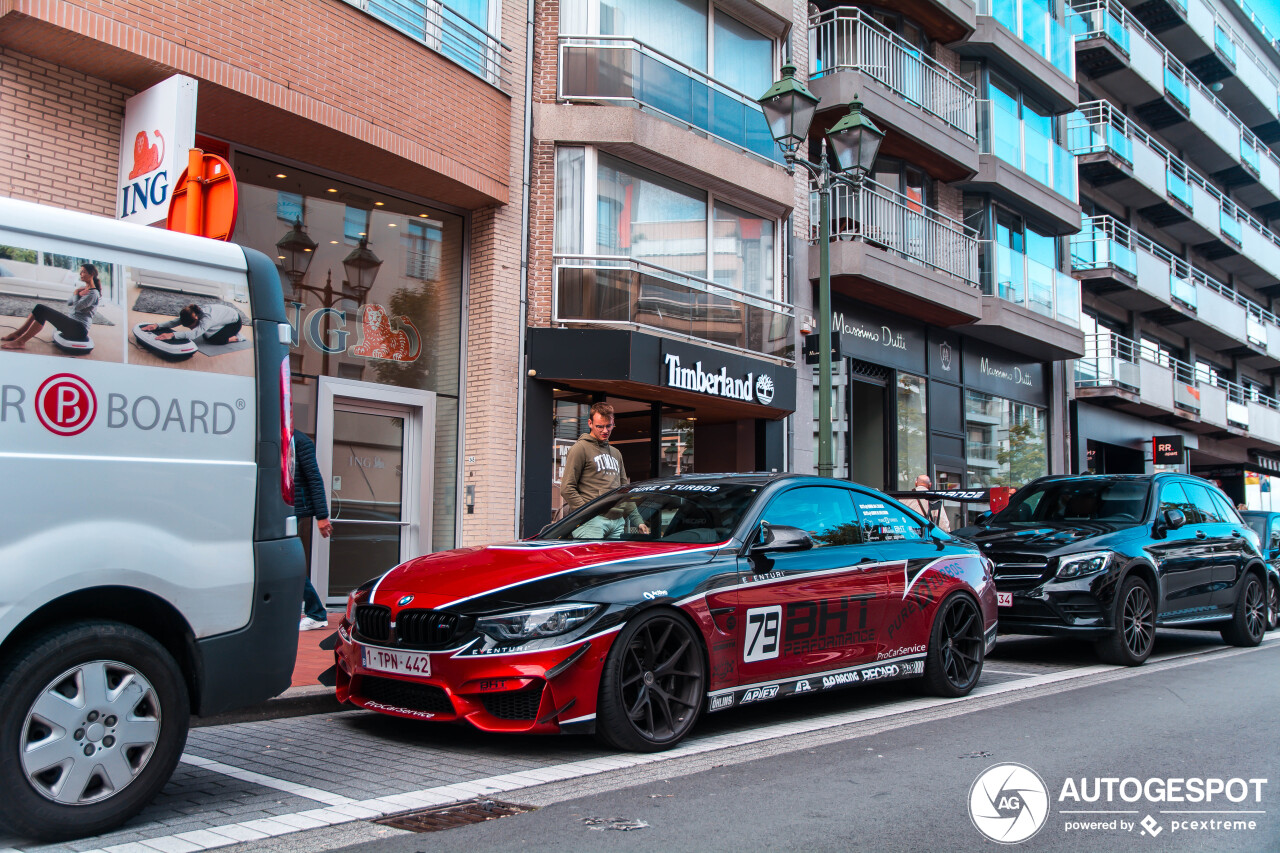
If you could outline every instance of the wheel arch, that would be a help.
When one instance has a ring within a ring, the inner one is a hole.
[[[31,638],[52,627],[90,621],[115,621],[132,626],[152,637],[171,654],[182,672],[193,708],[198,706],[200,659],[190,625],[171,603],[152,593],[135,588],[116,586],[104,586],[77,590],[47,602],[26,616],[0,643],[0,660],[6,664],[14,652]]]
[[[1126,567],[1117,580],[1115,588],[1117,596],[1128,578],[1137,577],[1144,581],[1151,593],[1154,615],[1159,616],[1163,599],[1160,588],[1159,577],[1153,565],[1142,560],[1135,560]]]

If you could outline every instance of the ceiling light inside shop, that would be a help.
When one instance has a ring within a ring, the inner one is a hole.
[[[385,206],[384,202],[379,201],[374,203],[377,207]]]
[[[284,173],[278,173],[274,176],[279,179],[283,179],[287,177],[288,176]]]
[[[326,192],[331,193],[336,193],[339,191],[335,188],[328,188],[327,187]]]

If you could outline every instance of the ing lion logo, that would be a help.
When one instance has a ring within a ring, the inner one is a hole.
[[[146,131],[140,131],[135,137],[133,153],[133,167],[128,176],[129,180],[133,180],[160,167],[163,159],[164,149],[164,138],[158,129],[154,131],[158,144],[150,144],[148,135]]]
[[[394,318],[402,328],[392,328],[391,318],[381,305],[372,304],[364,307],[361,312],[360,341],[348,351],[353,355],[367,358],[403,362],[414,362],[421,352],[421,338],[416,328],[408,317],[399,314]]]

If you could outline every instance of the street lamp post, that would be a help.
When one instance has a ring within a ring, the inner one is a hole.
[[[831,410],[831,345],[832,317],[830,297],[830,192],[837,183],[848,183],[854,190],[855,202],[859,199],[862,179],[871,171],[884,135],[869,118],[862,115],[862,105],[856,96],[850,104],[850,112],[833,125],[824,137],[818,164],[799,155],[800,146],[806,142],[819,101],[800,81],[794,80],[795,66],[788,62],[781,68],[782,76],[759,100],[773,137],[782,150],[790,171],[798,164],[804,167],[816,182],[820,201],[820,254],[818,319],[819,327],[818,475],[830,477],[833,473]],[[832,170],[827,151],[829,145],[836,159],[836,170]]]

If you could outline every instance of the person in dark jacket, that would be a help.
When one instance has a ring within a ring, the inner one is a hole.
[[[325,485],[316,460],[314,443],[304,432],[294,432],[295,467],[294,474],[295,496],[295,513],[300,525],[307,519],[314,517],[321,536],[327,538],[331,535],[332,525],[329,516]],[[305,580],[303,603],[304,613],[300,620],[299,630],[316,630],[328,628],[327,611],[309,576]]]

